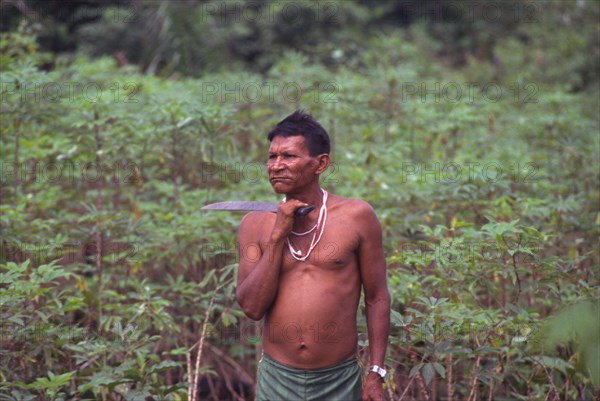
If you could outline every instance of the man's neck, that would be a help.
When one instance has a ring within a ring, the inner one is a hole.
[[[312,188],[306,191],[299,193],[291,193],[286,195],[286,199],[296,199],[306,203],[309,205],[314,205],[318,209],[321,207],[323,199],[323,191],[318,184]]]

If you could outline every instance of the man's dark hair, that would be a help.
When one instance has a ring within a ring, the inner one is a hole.
[[[297,110],[278,123],[274,129],[268,135],[268,140],[272,141],[274,137],[279,136],[285,137],[296,136],[303,136],[310,155],[311,156],[316,156],[323,153],[330,154],[330,139],[328,134],[324,128],[309,114],[302,110]]]

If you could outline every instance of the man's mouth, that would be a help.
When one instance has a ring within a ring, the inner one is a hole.
[[[270,180],[271,183],[284,181],[288,181],[291,179],[288,177],[274,177],[270,178]]]

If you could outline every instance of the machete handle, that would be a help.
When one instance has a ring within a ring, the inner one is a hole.
[[[295,215],[297,216],[301,216],[301,217],[305,216],[313,210],[315,209],[315,206],[314,205],[310,205],[306,207],[301,207],[296,209],[295,211]]]

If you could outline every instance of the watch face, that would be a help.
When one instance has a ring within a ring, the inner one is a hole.
[[[369,370],[376,373],[380,376],[382,380],[386,380],[385,379],[387,373],[386,370],[380,367],[375,365]]]

